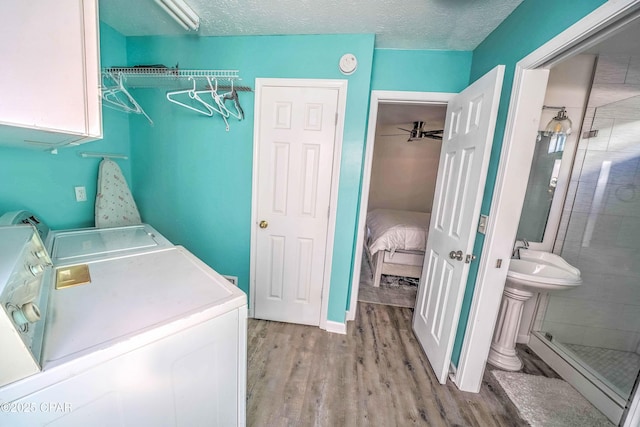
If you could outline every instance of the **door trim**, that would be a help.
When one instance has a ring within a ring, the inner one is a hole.
[[[392,91],[373,90],[371,94],[364,163],[362,172],[361,193],[358,218],[356,225],[356,244],[352,269],[353,275],[351,287],[351,296],[346,318],[347,321],[354,320],[356,316],[364,240],[364,230],[368,205],[375,137],[379,104],[425,104],[446,105],[457,94],[453,93],[423,92]]]
[[[509,224],[503,224],[496,219],[508,214],[516,206],[522,207],[525,194],[506,194],[504,185],[512,179],[519,179],[523,168],[530,169],[531,158],[514,160],[523,148],[517,144],[518,111],[521,103],[526,101],[519,98],[522,89],[523,77],[526,71],[538,68],[548,68],[569,56],[576,54],[599,42],[626,23],[637,18],[640,8],[640,0],[610,0],[553,38],[518,62],[516,66],[495,186],[491,206],[496,211],[490,212],[474,293],[461,354],[454,381],[461,390],[477,392],[480,387],[506,277],[506,265],[499,269],[495,268],[497,259],[510,259],[516,231],[511,229]],[[640,400],[640,393],[635,398]]]
[[[258,171],[257,167],[259,150],[258,141],[260,133],[260,104],[262,100],[261,91],[262,87],[297,87],[331,89],[338,89],[337,119],[334,146],[333,161],[331,176],[331,191],[324,269],[323,276],[320,328],[327,330],[327,321],[329,296],[336,221],[341,157],[344,131],[348,80],[335,79],[291,79],[269,78],[256,78],[255,87],[253,153],[252,184],[251,231],[250,256],[250,273],[249,292],[250,296],[249,309],[249,318],[254,316],[257,246],[257,207],[258,197],[257,190]]]

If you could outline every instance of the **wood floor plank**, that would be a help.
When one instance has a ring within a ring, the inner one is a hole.
[[[357,318],[348,324],[346,335],[332,334],[313,327],[250,319],[248,334],[248,385],[247,422],[249,426],[443,426],[527,426],[491,374],[486,371],[480,394],[460,392],[450,381],[444,385],[439,384],[411,329],[412,309],[364,303],[359,303]]]
[[[300,425],[313,425],[317,426],[332,425],[353,425],[354,420],[353,413],[355,407],[353,390],[349,385],[354,379],[351,373],[352,361],[351,361],[353,353],[349,348],[344,336],[332,334],[324,334],[326,339],[317,349],[311,371],[311,377],[316,379],[308,389],[305,399],[306,411],[300,421]],[[334,357],[327,357],[328,353]],[[339,407],[339,410],[332,410]]]

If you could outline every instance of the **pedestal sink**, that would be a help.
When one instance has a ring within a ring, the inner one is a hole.
[[[559,256],[551,253],[527,249],[519,249],[519,259],[512,259],[509,266],[500,310],[488,359],[489,363],[504,370],[517,371],[521,369],[523,364],[516,352],[515,346],[524,304],[530,298],[537,292],[555,291],[574,288],[582,283],[579,270],[572,266]]]

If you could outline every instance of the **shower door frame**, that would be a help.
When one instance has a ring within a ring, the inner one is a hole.
[[[528,345],[539,357],[582,394],[595,406],[609,418],[619,420],[622,416],[627,401],[621,397],[600,378],[573,358],[569,353],[555,343],[548,341],[540,331],[532,331]]]

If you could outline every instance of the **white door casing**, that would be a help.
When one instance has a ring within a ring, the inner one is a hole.
[[[444,384],[446,381],[469,268],[467,258],[471,256],[487,172],[505,66],[497,66],[451,100],[448,106],[431,221],[423,268],[413,320],[414,331],[426,354],[440,382]],[[450,254],[456,255],[456,259],[450,258]]]
[[[356,244],[352,269],[353,273],[350,304],[347,314],[347,321],[354,320],[356,316],[364,245],[366,220],[367,215],[373,158],[379,104],[424,105],[428,104],[439,105],[445,105],[457,94],[451,93],[392,91],[381,91],[373,90],[371,96],[367,136],[362,177],[362,181],[359,213],[356,237]]]
[[[541,68],[540,70],[527,70],[521,77],[526,83],[520,91],[512,93],[512,99],[519,99],[523,101],[515,113],[518,125],[514,130],[517,134],[517,140],[531,142],[522,145],[521,149],[507,157],[503,151],[501,158],[502,167],[508,166],[511,170],[510,176],[497,179],[495,188],[502,193],[512,195],[492,205],[491,225],[497,221],[505,232],[515,236],[519,221],[530,170],[523,165],[531,165],[535,146],[533,142],[538,129],[549,71]],[[485,297],[491,292],[494,296],[491,308],[485,302],[485,309],[482,313],[483,318],[495,324],[498,312],[512,250],[513,239],[508,246],[494,244],[496,239],[503,240],[505,235],[496,235],[492,228],[487,228],[482,258],[488,256],[494,260],[501,259],[500,268],[495,268],[496,262],[485,270],[481,261],[478,277],[487,274],[490,279],[487,283],[494,284],[485,288],[482,284],[477,283],[471,313],[475,308],[475,304],[480,296]],[[469,320],[458,366],[463,366],[468,369],[458,369],[453,381],[464,391],[479,392],[482,376],[487,359],[493,333],[493,327],[483,332],[479,330],[479,322]],[[465,351],[467,347],[483,348],[472,353]],[[515,194],[521,194],[522,198],[516,198]],[[514,164],[521,165],[515,168],[510,167]],[[489,341],[481,345],[481,340],[485,340]]]
[[[252,236],[252,288],[253,316],[258,318],[304,324],[319,325],[326,322],[326,301],[322,290],[328,287],[335,220],[335,208],[332,216],[330,209],[337,189],[336,159],[339,155],[341,134],[338,130],[338,112],[344,100],[340,89],[344,84],[324,86],[317,81],[289,81],[257,86],[255,143],[254,158],[254,208]]]

